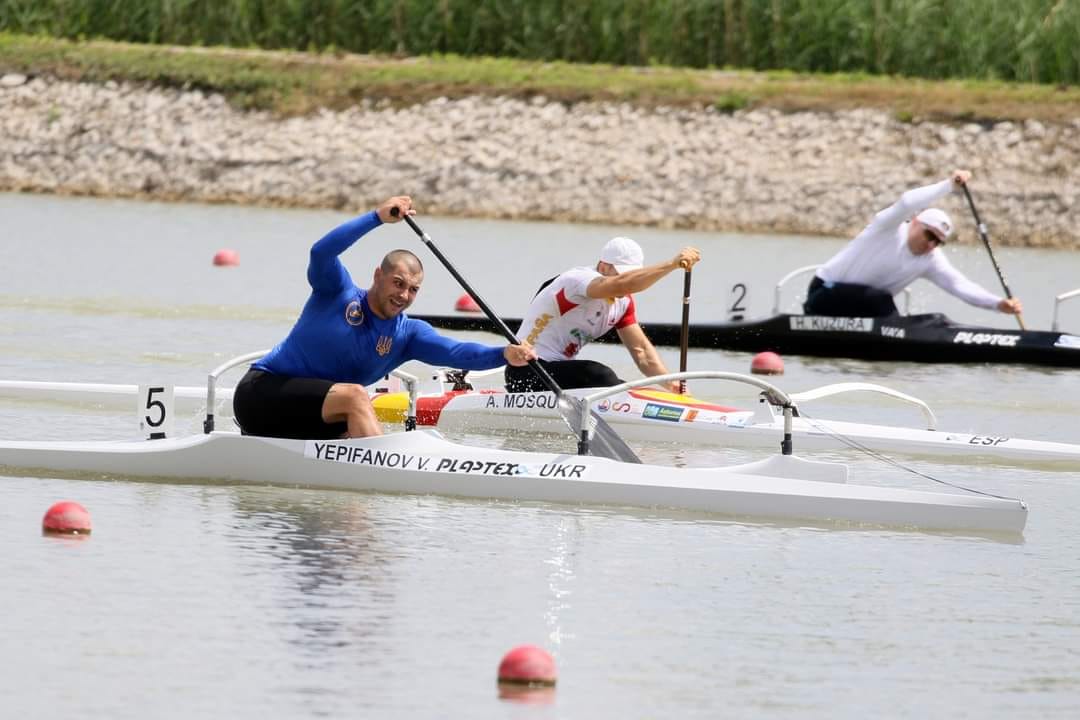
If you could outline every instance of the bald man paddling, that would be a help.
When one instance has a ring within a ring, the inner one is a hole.
[[[361,237],[383,223],[399,222],[404,214],[413,214],[411,197],[394,196],[374,210],[338,226],[312,246],[307,273],[312,292],[295,325],[285,339],[252,366],[235,389],[233,413],[246,434],[299,439],[326,439],[380,435],[382,430],[365,388],[407,361],[418,360],[432,365],[481,370],[504,365],[523,366],[537,356],[528,345],[491,346],[457,341],[437,334],[427,322],[407,317],[404,312],[415,299],[423,281],[423,268],[419,258],[405,249],[389,252],[374,271],[371,287],[365,290],[356,286],[338,257]]]

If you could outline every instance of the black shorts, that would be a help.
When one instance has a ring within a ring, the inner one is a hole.
[[[326,395],[335,382],[319,379],[282,376],[251,368],[236,386],[233,401],[234,415],[244,434],[293,439],[336,439],[345,435],[348,426],[345,422],[327,423],[322,419],[322,409]]]
[[[624,383],[611,369],[599,362],[588,360],[545,361],[540,359],[540,364],[562,389],[609,387]],[[546,391],[550,390],[530,366],[516,367],[507,365],[504,375],[507,392]]]
[[[892,296],[887,291],[860,284],[848,283],[827,283],[820,278],[815,276],[808,286],[804,312],[809,315],[851,317],[885,317],[899,314]]]

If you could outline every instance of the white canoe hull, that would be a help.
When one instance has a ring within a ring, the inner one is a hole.
[[[977,458],[1005,465],[1038,463],[1045,469],[1080,472],[1080,445],[1009,437],[1004,435],[963,433],[795,417],[792,428],[795,452],[848,450],[853,446],[845,439],[880,453],[898,453],[967,461]],[[734,447],[779,448],[783,430],[783,417],[771,415],[764,406],[758,412],[745,410],[723,411],[655,400],[635,398],[632,393],[621,393],[597,408],[598,414],[628,440]],[[519,430],[565,433],[565,424],[555,409],[552,393],[485,394],[468,393],[450,398],[437,416],[437,427],[444,431]]]
[[[327,442],[271,439],[220,432],[184,438],[126,442],[0,442],[0,473],[83,475],[208,480],[559,503],[670,508],[717,513],[736,518],[834,523],[985,533],[1021,533],[1026,523],[1027,509],[1023,502],[978,495],[923,492],[846,483],[846,466],[777,455],[765,461],[727,468],[686,468],[625,464],[602,458],[495,450],[453,444],[430,430],[371,438]]]

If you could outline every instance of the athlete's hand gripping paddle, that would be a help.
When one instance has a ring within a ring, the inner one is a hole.
[[[402,214],[395,206],[391,211],[392,215],[401,217],[440,261],[510,343],[521,344],[516,336],[490,308],[435,245],[428,234],[421,229],[409,214]],[[588,453],[624,462],[641,463],[640,459],[626,443],[593,409],[589,411],[594,424],[588,445]],[[558,409],[570,429],[579,439],[583,437],[584,429],[580,427],[583,402],[578,399],[567,395],[546,370],[534,359],[528,364],[558,399]]]

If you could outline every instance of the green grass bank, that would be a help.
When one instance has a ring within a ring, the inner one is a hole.
[[[625,0],[78,0],[0,0],[0,30],[72,38],[100,38],[140,43],[253,48],[428,55],[436,53],[616,65],[860,73],[911,77],[989,79],[1075,85],[1080,79],[1080,4],[1074,0]]]

